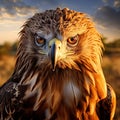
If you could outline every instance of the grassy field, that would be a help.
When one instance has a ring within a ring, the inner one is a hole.
[[[116,93],[117,99],[117,107],[115,116],[114,120],[120,120],[120,54],[110,54],[108,55],[104,55],[102,63],[103,69],[105,76],[105,77],[107,81],[114,89]],[[15,57],[11,55],[3,55],[1,56],[0,57],[0,85],[1,85],[9,78],[13,71],[15,62]]]
[[[10,55],[0,55],[0,85],[2,85],[7,79],[8,81],[8,79],[12,73],[14,68],[15,61],[15,57]]]
[[[107,82],[112,86],[115,91],[117,100],[117,107],[115,116],[114,120],[120,120],[120,54],[116,54],[118,55],[113,55],[105,56],[104,55],[102,64],[105,77]]]

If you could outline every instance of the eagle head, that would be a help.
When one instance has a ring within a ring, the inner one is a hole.
[[[26,62],[35,61],[36,59],[36,64],[35,62],[34,66],[39,67],[43,66],[43,65],[54,71],[56,70],[54,69],[64,69],[66,68],[80,70],[81,68],[80,66],[86,67],[86,68],[91,70],[92,71],[96,71],[97,67],[96,64],[99,64],[99,58],[101,55],[101,49],[103,46],[101,41],[101,37],[96,30],[93,23],[85,14],[64,8],[64,9],[57,8],[56,10],[48,10],[42,13],[37,13],[25,23],[21,32],[21,37],[19,46],[18,51],[18,58],[21,57],[25,60],[26,58]]]

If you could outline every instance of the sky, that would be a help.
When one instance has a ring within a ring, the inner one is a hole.
[[[0,0],[0,44],[2,44],[5,42],[13,42],[19,39],[19,32],[21,29],[21,27],[27,19],[31,17],[37,12],[42,12],[48,9],[55,9],[56,7],[60,7],[62,8],[67,7],[70,9],[71,9],[88,14],[95,23],[98,30],[103,36],[107,38],[108,41],[112,41],[112,40],[120,38],[120,0]]]

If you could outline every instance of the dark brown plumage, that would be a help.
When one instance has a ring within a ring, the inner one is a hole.
[[[0,89],[0,120],[100,120],[112,120],[114,115],[116,102],[115,99],[115,94],[112,88],[108,85],[107,85],[102,71],[101,64],[101,57],[103,45],[102,43],[100,34],[96,30],[93,23],[85,14],[64,8],[64,9],[57,8],[56,10],[48,10],[42,13],[37,13],[24,24],[22,30],[19,35],[21,35],[18,48],[17,57],[15,68],[13,73],[8,82],[3,85]],[[109,111],[111,112],[106,112],[106,110]]]

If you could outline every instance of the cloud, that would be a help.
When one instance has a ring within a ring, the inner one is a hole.
[[[110,27],[108,28],[112,27],[116,28],[120,30],[120,11],[117,10],[112,7],[108,6],[104,6],[100,8],[99,8],[96,13],[94,17],[94,20],[98,22],[96,23],[98,23],[104,26],[105,27]]]
[[[111,40],[115,39],[120,38],[120,10],[118,9],[118,5],[116,4],[115,6],[115,1],[119,1],[120,0],[115,0],[112,6],[111,5],[103,6],[97,9],[97,10],[93,18],[95,22],[96,23],[98,28],[100,29],[101,33],[104,33],[104,37],[105,36],[109,38]]]
[[[114,7],[119,8],[120,8],[120,0],[114,0]]]
[[[108,0],[101,0],[106,3],[110,1]]]
[[[5,41],[6,41],[10,40],[11,42],[16,40],[18,37],[18,32],[20,31],[21,27],[27,18],[31,16],[40,9],[38,9],[38,8],[29,4],[25,3],[25,1],[19,0],[0,0],[0,44],[1,44]]]
[[[12,17],[21,15],[25,15],[26,16],[30,14],[31,12],[31,14],[37,12],[38,10],[38,8],[27,4],[23,1],[21,0],[0,0],[0,17],[1,15],[0,19],[2,19],[7,18],[4,16],[8,15],[6,16]]]

